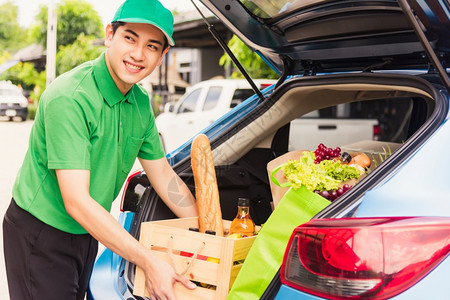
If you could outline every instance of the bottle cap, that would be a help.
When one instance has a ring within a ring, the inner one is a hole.
[[[346,152],[343,152],[341,156],[341,160],[347,163],[349,163],[350,162],[352,158],[350,154]]]
[[[216,235],[216,232],[212,230],[206,230],[205,233],[207,234]]]
[[[247,207],[250,205],[250,199],[248,198],[238,198],[238,206],[242,206]]]

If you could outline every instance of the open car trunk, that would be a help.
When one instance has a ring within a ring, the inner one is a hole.
[[[356,150],[374,154],[373,158],[378,160],[374,169],[355,186],[317,215],[315,218],[352,216],[359,204],[365,192],[379,185],[381,180],[388,180],[384,174],[391,172],[403,161],[408,159],[429,136],[445,116],[447,104],[439,93],[438,88],[425,80],[426,76],[385,75],[370,73],[353,74],[290,78],[277,88],[278,92],[267,98],[243,118],[234,123],[228,130],[210,140],[215,164],[223,218],[231,220],[235,217],[238,197],[249,197],[251,201],[251,212],[253,220],[259,225],[264,223],[272,212],[272,198],[267,169],[267,163],[288,151],[290,121],[315,110],[332,110],[345,103],[350,103],[355,116],[379,119],[382,129],[380,141],[362,141],[356,145],[341,145],[342,149]],[[125,209],[136,211],[131,233],[138,238],[141,222],[175,217],[160,200],[144,176],[136,176],[130,183],[126,192]],[[173,166],[175,170],[195,194],[193,177],[188,156]],[[124,278],[131,290],[134,282],[135,266],[125,261]],[[376,150],[381,148],[389,143],[392,154],[380,157]],[[189,144],[186,149],[180,151],[189,151]],[[420,132],[421,140],[416,138]]]

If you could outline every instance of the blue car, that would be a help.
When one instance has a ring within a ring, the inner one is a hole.
[[[251,198],[251,215],[257,225],[264,224],[273,212],[273,200],[267,164],[291,150],[289,139],[296,138],[289,135],[290,122],[317,109],[323,118],[329,118],[345,107],[348,118],[379,120],[378,140],[365,140],[349,145],[341,145],[341,150],[365,152],[372,160],[371,171],[350,189],[317,214],[308,222],[300,225],[293,231],[278,272],[268,285],[260,299],[450,299],[450,179],[450,135],[449,112],[450,90],[450,4],[445,0],[353,1],[349,0],[279,1],[254,0],[201,0],[219,19],[280,75],[278,82],[253,96],[201,131],[209,137],[214,159],[223,218],[229,220],[235,218],[238,196]],[[176,218],[155,193],[144,172],[137,172],[129,177],[124,191],[119,222],[138,239],[142,222]],[[142,299],[133,295],[136,266],[106,249],[99,256],[94,268],[89,290],[88,299]],[[190,160],[191,139],[167,156],[174,169],[195,195],[195,187]]]

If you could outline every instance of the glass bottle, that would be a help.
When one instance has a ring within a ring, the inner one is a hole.
[[[254,235],[255,225],[250,215],[249,211],[250,199],[246,198],[238,198],[238,210],[237,214],[235,218],[232,222],[230,228],[230,234],[239,233],[245,236],[250,236]]]

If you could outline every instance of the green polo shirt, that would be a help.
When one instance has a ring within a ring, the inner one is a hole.
[[[55,173],[55,169],[77,169],[90,170],[90,195],[102,206],[109,211],[137,157],[150,160],[162,158],[164,153],[157,131],[148,95],[142,88],[135,84],[125,97],[116,86],[107,68],[104,53],[98,59],[84,64],[60,76],[46,89],[41,98],[29,140],[29,147],[13,188],[13,196],[18,205],[42,221],[60,230],[75,234],[86,233],[85,229],[66,213]]]

